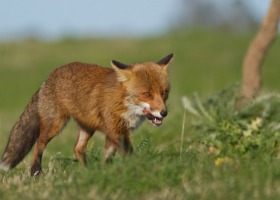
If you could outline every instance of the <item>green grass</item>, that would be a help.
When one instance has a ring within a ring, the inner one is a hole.
[[[43,166],[43,175],[37,179],[30,178],[29,171],[32,154],[31,152],[17,168],[7,173],[0,171],[0,199],[122,199],[278,199],[280,194],[279,125],[280,118],[279,114],[280,103],[277,96],[254,102],[240,110],[235,110],[233,104],[241,78],[242,61],[253,34],[236,35],[232,33],[192,31],[180,31],[156,38],[134,39],[68,39],[52,42],[45,42],[30,40],[14,43],[4,43],[0,45],[0,153],[4,150],[11,128],[36,90],[54,68],[73,61],[80,61],[109,66],[111,58],[127,63],[150,60],[157,60],[171,52],[175,52],[175,58],[170,71],[172,91],[169,101],[169,114],[161,127],[156,128],[147,122],[135,132],[132,138],[135,149],[134,155],[125,159],[118,155],[114,158],[113,163],[106,165],[102,164],[104,140],[102,133],[96,133],[90,142],[87,152],[90,167],[84,168],[75,161],[73,150],[77,133],[76,125],[72,120],[61,134],[50,143],[44,153]],[[269,96],[272,91],[279,92],[279,39],[269,51],[263,67],[264,96]],[[189,97],[190,103],[199,115],[187,112],[182,152],[180,148],[182,125],[184,110],[180,99],[185,95]],[[260,125],[252,126],[260,120]]]

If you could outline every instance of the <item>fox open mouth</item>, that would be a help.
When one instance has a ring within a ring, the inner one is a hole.
[[[152,122],[155,126],[160,126],[162,124],[162,120],[164,119],[156,117],[153,115],[152,115],[150,111],[146,109],[144,109],[143,112],[146,118]]]

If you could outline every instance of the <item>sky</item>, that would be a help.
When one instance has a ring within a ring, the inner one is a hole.
[[[91,0],[49,0],[45,1],[35,0],[8,0],[2,2],[0,8],[0,40],[11,39],[26,35],[39,36],[45,38],[56,38],[64,36],[101,36],[105,37],[120,36],[141,36],[162,34],[168,30],[171,25],[175,22],[182,0]],[[242,0],[255,17],[260,19],[264,14],[270,0]],[[222,0],[208,0],[213,2],[217,2]]]
[[[241,0],[244,5],[245,3],[245,5],[247,9],[250,13],[257,21],[261,21],[265,15],[268,9],[270,2],[270,0]]]

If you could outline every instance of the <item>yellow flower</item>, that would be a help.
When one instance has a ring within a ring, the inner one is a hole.
[[[219,166],[227,164],[231,164],[232,163],[232,159],[228,157],[220,157],[216,158],[216,160],[214,162],[216,166]]]
[[[259,117],[258,117],[254,120],[253,120],[249,127],[250,129],[254,131],[258,131],[260,127],[261,127],[263,122],[261,118]]]

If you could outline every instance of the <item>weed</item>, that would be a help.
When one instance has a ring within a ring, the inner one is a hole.
[[[233,159],[243,157],[248,157],[252,158],[261,156],[274,159],[279,157],[279,128],[280,115],[278,114],[280,111],[280,94],[274,93],[269,93],[263,94],[242,108],[238,110],[235,107],[235,102],[238,96],[238,84],[236,84],[225,88],[205,99],[203,103],[196,93],[194,96],[194,100],[191,101],[188,97],[183,97],[189,102],[187,107],[186,107],[190,114],[194,116],[193,127],[202,135],[201,140],[197,142],[205,148],[210,154],[214,154],[216,158],[216,163],[228,162]]]

